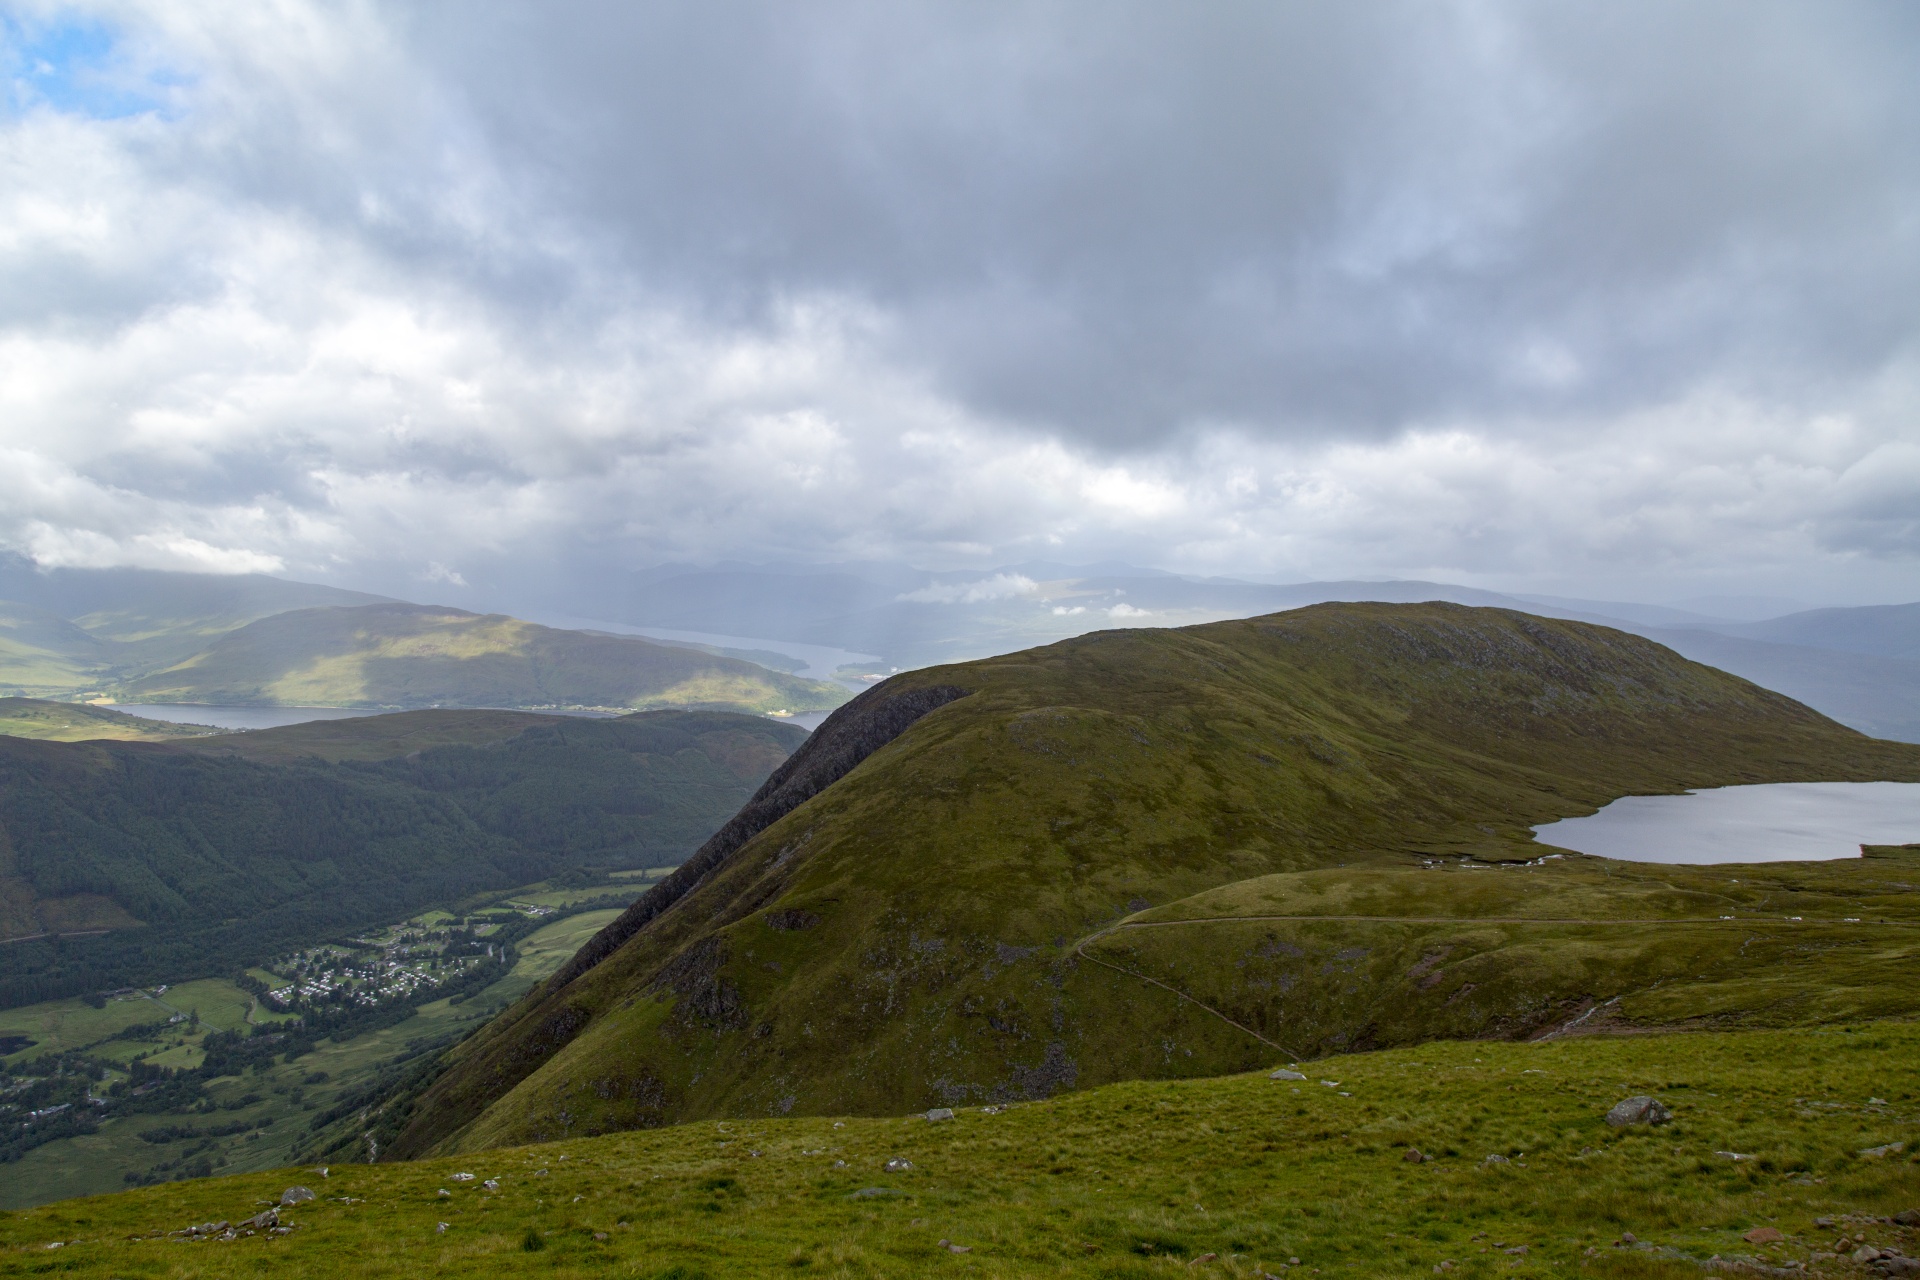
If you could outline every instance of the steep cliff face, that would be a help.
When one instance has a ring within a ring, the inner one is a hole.
[[[840,711],[691,862],[602,935],[555,979],[452,1054],[432,1086],[391,1106],[395,1155],[559,1137],[715,1115],[890,1111],[947,1102],[1033,1097],[1116,1079],[1240,1070],[1275,1055],[1444,1034],[1519,1034],[1580,993],[1515,985],[1501,1003],[1385,1019],[1354,995],[1363,967],[1335,946],[1322,964],[1233,985],[1260,947],[1296,943],[1240,939],[1224,950],[1196,936],[1141,969],[1110,951],[1111,929],[1128,915],[1261,877],[1417,873],[1449,858],[1511,864],[1537,857],[1530,824],[1590,811],[1619,795],[1782,779],[1920,778],[1920,749],[1866,739],[1786,699],[1622,632],[1502,611],[1443,605],[1338,605],[1188,629],[1099,633],[1042,649],[895,677]],[[1183,982],[1258,1005],[1237,1017],[1191,995]],[[1548,967],[1562,984],[1590,983],[1593,966]],[[1524,948],[1486,965],[1527,966]]]

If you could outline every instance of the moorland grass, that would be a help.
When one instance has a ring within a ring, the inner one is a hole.
[[[279,1170],[62,1203],[0,1217],[0,1273],[136,1277],[501,1276],[1137,1276],[1294,1274],[1362,1277],[1426,1274],[1447,1261],[1452,1276],[1696,1276],[1712,1256],[1778,1265],[1826,1254],[1825,1275],[1867,1274],[1831,1251],[1837,1235],[1920,1252],[1915,1233],[1872,1220],[1920,1205],[1920,1167],[1906,1153],[1860,1154],[1920,1135],[1919,1025],[1885,1021],[1811,1030],[1571,1038],[1538,1043],[1450,1042],[1314,1062],[1300,1083],[1255,1074],[1207,1080],[1126,1083],[999,1111],[964,1109],[950,1122],[915,1117],[724,1120],[406,1164]],[[283,1211],[291,1233],[191,1242],[166,1235],[192,1224],[246,1219],[292,1184],[312,1185],[322,1198]],[[1658,1095],[1676,1112],[1670,1125],[1616,1130],[1602,1120],[1611,1104],[1636,1092]],[[1749,1245],[1741,1235],[1764,1225],[1783,1233],[1779,1244]]]

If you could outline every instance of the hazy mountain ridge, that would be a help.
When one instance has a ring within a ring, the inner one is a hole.
[[[630,624],[786,639],[883,655],[880,670],[968,660],[1051,642],[1110,626],[1184,626],[1327,602],[1417,603],[1430,600],[1503,608],[1612,626],[1676,645],[1700,659],[1782,691],[1854,727],[1878,735],[1920,742],[1920,669],[1871,660],[1920,653],[1920,605],[1803,611],[1758,623],[1710,615],[1691,608],[1500,592],[1418,580],[1348,580],[1283,584],[1179,575],[1115,563],[1078,566],[1036,561],[975,571],[930,573],[899,565],[665,565],[636,574],[601,603],[610,619]],[[1688,631],[1743,640],[1745,645],[1689,638]],[[1766,601],[1733,602],[1751,610]]]
[[[838,686],[777,672],[740,660],[608,633],[558,630],[499,614],[480,615],[452,608],[397,604],[301,610],[278,614],[235,630],[180,664],[128,682],[121,692],[126,701],[357,707],[446,706],[513,708],[591,707],[643,709],[662,706],[768,711],[825,709],[837,705],[848,695]]]
[[[1402,969],[1433,947],[1449,959],[1449,986],[1433,999],[1395,983],[1392,1007],[1341,997],[1353,957],[1323,938],[1174,942],[1165,954],[1107,932],[1131,912],[1265,876],[1395,875],[1439,891],[1428,864],[1472,856],[1499,865],[1538,858],[1528,827],[1633,794],[1778,779],[1920,777],[1920,749],[1864,738],[1786,699],[1620,631],[1456,605],[1335,605],[1187,629],[1102,632],[1025,653],[899,675],[831,718],[788,766],[847,748],[837,740],[890,698],[948,686],[966,693],[921,717],[688,884],[663,886],[609,930],[605,959],[540,992],[461,1047],[426,1094],[395,1103],[398,1152],[485,1147],[707,1116],[899,1111],[935,1103],[1030,1097],[1132,1076],[1218,1074],[1276,1052],[1524,1031],[1614,982],[1718,972],[1741,956],[1681,959],[1641,935],[1516,946],[1467,921],[1467,935],[1360,940]],[[1252,992],[1233,985],[1269,944],[1307,959]],[[1248,1005],[1226,1025],[1177,991],[1205,983]],[[1635,910],[1620,883],[1594,873],[1582,888],[1596,914]],[[1778,1006],[1780,993],[1753,991],[1734,1010]],[[1141,996],[1141,966],[1173,996]]]

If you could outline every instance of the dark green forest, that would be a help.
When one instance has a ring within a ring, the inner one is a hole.
[[[801,730],[755,717],[722,713],[653,712],[607,720],[573,720],[536,727],[498,744],[440,746],[390,760],[270,764],[140,743],[59,743],[0,737],[0,893],[28,886],[42,899],[93,893],[111,898],[146,925],[92,937],[55,936],[0,945],[0,1007],[231,970],[441,903],[536,881],[579,867],[626,868],[675,864],[739,808],[774,765],[805,738]]]

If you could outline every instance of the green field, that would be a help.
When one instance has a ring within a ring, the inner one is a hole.
[[[623,909],[615,908],[585,912],[553,923],[527,937],[518,946],[521,958],[514,968],[512,978],[526,980],[528,989],[554,972],[589,938],[621,913]]]
[[[520,959],[509,974],[459,1005],[444,998],[424,1004],[413,1018],[342,1042],[325,1040],[290,1064],[276,1059],[266,1070],[214,1080],[206,1090],[212,1109],[127,1116],[105,1120],[93,1134],[57,1140],[31,1150],[13,1164],[0,1164],[0,1210],[120,1190],[127,1172],[141,1173],[179,1157],[188,1146],[201,1147],[186,1164],[203,1160],[220,1172],[265,1168],[287,1162],[297,1142],[310,1139],[308,1124],[315,1114],[416,1057],[421,1048],[464,1034],[546,978],[590,935],[620,912],[616,907],[569,916],[544,926],[519,942]],[[35,1042],[0,1059],[0,1066],[14,1067],[47,1053],[78,1051],[123,1070],[136,1054],[158,1067],[195,1068],[205,1060],[200,1044],[207,1031],[228,1031],[278,1019],[228,980],[204,979],[108,1000],[99,1010],[80,1000],[62,1000],[0,1011],[0,1036],[25,1036]],[[172,1127],[239,1127],[247,1131],[159,1145],[140,1139],[141,1132]],[[164,1022],[175,1014],[199,1015],[198,1026],[184,1021],[138,1039],[113,1039],[126,1028]],[[434,911],[416,917],[412,924],[445,921],[449,913]],[[251,976],[272,986],[285,980],[263,968]],[[576,898],[609,892],[605,887],[559,892]]]
[[[1039,1104],[961,1111],[956,1118],[737,1119],[393,1165],[284,1169],[53,1205],[0,1218],[0,1273],[123,1276],[635,1276],[679,1280],[740,1275],[901,1276],[1416,1276],[1698,1277],[1708,1259],[1773,1266],[1826,1254],[1825,1275],[1868,1275],[1832,1252],[1838,1238],[1920,1252],[1920,1232],[1878,1220],[1920,1206],[1920,1165],[1906,1152],[1862,1154],[1920,1136],[1920,1025],[1883,1021],[1812,1031],[1558,1039],[1541,1043],[1451,1042],[1308,1063],[1305,1082],[1273,1081],[1264,1072],[1221,1079],[1120,1084]],[[242,1220],[293,1183],[313,1186],[322,1198],[283,1212],[292,1233],[193,1243],[165,1237],[191,1224]],[[1673,1123],[1612,1130],[1603,1113],[1629,1093],[1652,1093],[1674,1108]],[[1750,1244],[1744,1234],[1770,1226],[1778,1242]]]
[[[217,734],[221,731],[208,726],[176,724],[129,715],[104,707],[20,697],[0,697],[0,735],[58,741],[77,741],[105,739],[139,741],[170,741]]]

